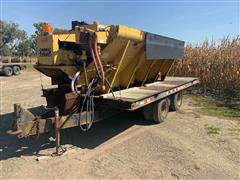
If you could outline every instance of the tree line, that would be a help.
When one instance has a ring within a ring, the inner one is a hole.
[[[0,20],[0,35],[1,33],[0,40],[0,55],[3,56],[19,56],[23,57],[28,56],[35,56],[36,54],[36,34],[35,34],[28,36],[25,30],[20,29],[19,25],[16,23],[11,21],[7,22],[7,21]],[[36,31],[41,32],[42,30],[42,26],[43,22],[38,22],[33,24],[33,28],[37,29],[36,30]],[[67,30],[56,28],[53,31],[54,33],[66,31]]]

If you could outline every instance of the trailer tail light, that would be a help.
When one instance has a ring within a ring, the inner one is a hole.
[[[144,100],[140,101],[139,101],[135,103],[132,103],[131,106],[132,109],[135,109],[142,106],[149,104],[155,100],[155,98],[153,97],[151,97]]]
[[[136,103],[132,103],[131,105],[131,109],[134,109],[136,107]]]
[[[43,33],[52,33],[52,28],[51,24],[45,23],[42,24],[42,29]]]

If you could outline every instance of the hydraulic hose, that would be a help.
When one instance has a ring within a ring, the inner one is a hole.
[[[105,82],[105,75],[102,63],[98,52],[97,41],[96,35],[94,36],[94,40],[93,42],[91,37],[89,40],[89,47],[92,58],[98,75],[101,79],[102,83],[103,86]],[[78,71],[74,76],[71,82],[71,89],[74,94],[76,95],[80,94],[77,91],[77,90],[75,86],[77,78],[80,76],[80,71]]]
[[[98,82],[99,78],[101,79],[102,83],[103,86],[105,82],[105,74],[103,66],[99,55],[97,43],[97,38],[95,34],[94,36],[89,38],[89,47],[90,51],[98,76],[92,79],[92,80],[88,86],[87,91],[83,100],[81,104],[81,106],[79,114],[79,124],[82,130],[85,131],[89,130],[94,120],[94,94],[98,85]],[[71,89],[73,93],[79,97],[80,97],[76,87],[76,82],[79,77],[81,73],[79,70],[74,76],[71,82]],[[81,124],[82,114],[85,109],[86,113],[86,128],[84,128]],[[78,102],[77,100],[75,105],[75,103],[74,102],[74,106],[76,106]],[[74,109],[76,108],[74,107],[73,107]],[[75,111],[71,112],[74,113],[74,112]]]
[[[97,38],[95,34],[93,38],[91,37],[90,36],[89,42],[89,46],[92,58],[93,58],[94,63],[97,73],[101,79],[102,80],[102,84],[106,83],[105,82],[105,75],[103,67],[98,51],[97,42]]]
[[[97,40],[95,35],[94,47],[94,51],[95,51],[96,58],[100,67],[101,75],[102,85],[104,85],[105,79],[105,75],[103,67],[101,60],[99,56],[97,44]]]
[[[89,40],[89,46],[91,55],[93,59],[96,70],[98,75],[100,76],[99,68],[98,67],[97,62],[94,51],[91,37]]]
[[[77,79],[80,75],[80,71],[78,71],[74,76],[71,82],[71,89],[74,94],[78,96],[79,94],[76,89],[75,87],[75,83]]]

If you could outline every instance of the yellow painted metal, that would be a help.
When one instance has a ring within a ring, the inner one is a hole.
[[[76,63],[82,55],[78,52],[86,51],[89,63],[86,68],[87,76],[89,81],[97,75],[93,61],[89,61],[91,58],[88,41],[85,40],[84,33],[95,34],[97,39],[98,49],[102,63],[105,68],[110,67],[111,70],[106,72],[105,76],[113,89],[123,89],[128,88],[134,85],[143,85],[148,82],[153,82],[158,78],[159,74],[163,77],[165,77],[175,60],[156,60],[146,60],[145,43],[145,36],[143,31],[134,28],[130,28],[126,26],[120,25],[105,26],[98,23],[97,21],[89,25],[81,25],[77,26],[68,33],[64,32],[64,34],[38,34],[37,39],[38,62],[35,68],[53,79],[63,79],[63,76],[69,78],[69,83],[65,84],[70,86],[71,80],[79,69],[77,68]],[[78,78],[77,87],[85,85],[85,81],[83,73],[82,71],[79,80]],[[106,89],[102,89],[102,93],[110,92],[110,87],[106,85]],[[41,55],[40,51],[50,50],[50,54]],[[69,49],[64,46],[64,42],[70,46],[75,48],[76,50]]]
[[[98,43],[101,44],[106,44],[108,39],[107,36],[107,32],[96,32],[97,40]]]
[[[142,86],[143,86],[148,78],[149,74],[151,73],[152,69],[154,66],[155,64],[156,66],[157,61],[156,60],[152,60],[150,65],[146,72],[145,76],[142,82]]]
[[[43,36],[39,35],[39,37],[38,35],[36,39],[37,45],[37,52],[38,62],[39,64],[52,65],[53,63],[53,56],[54,58],[53,54],[51,54],[48,56],[44,56],[40,54],[40,50],[46,48],[44,49],[49,49],[52,53],[53,51],[53,47],[54,45],[53,40],[53,36],[51,35],[47,35]]]
[[[75,43],[76,41],[76,37],[74,33],[70,33],[68,34],[56,34],[50,35],[52,34],[44,35],[38,35],[37,37],[37,41],[38,63],[44,65],[50,65],[61,64],[61,60],[65,62],[63,63],[68,63],[69,60],[66,56],[67,51],[63,52],[64,51],[59,50],[59,41],[66,42],[71,42]],[[43,49],[49,49],[51,52],[50,56],[44,56],[40,55],[40,50]]]
[[[113,28],[115,32],[114,33],[114,38],[121,38],[129,40],[137,41],[137,42],[139,41],[143,41],[144,39],[144,35],[143,31],[133,28],[130,28],[126,26],[120,25],[116,26],[113,27]]]
[[[126,58],[126,53],[128,49],[130,42],[130,41],[129,39],[125,47],[124,48],[123,53],[121,55],[120,62],[119,60],[118,66],[111,79],[111,87],[114,87],[116,83],[116,78],[119,72],[122,67],[121,67],[125,58]],[[117,79],[118,80],[117,82],[119,85],[119,80]],[[108,89],[108,93],[110,90],[111,89]]]
[[[131,66],[128,67],[130,67],[134,70],[129,70],[130,73],[129,74],[131,75],[127,85],[126,88],[130,88],[128,87],[132,84],[130,83],[133,83],[135,79],[136,70],[137,71],[142,64],[145,57],[145,53],[142,53],[145,51],[139,53],[139,58],[136,58],[136,63]]]

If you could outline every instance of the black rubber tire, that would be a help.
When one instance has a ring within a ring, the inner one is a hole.
[[[153,103],[148,105],[144,107],[143,106],[143,111],[144,119],[148,121],[153,121]]]
[[[165,121],[167,117],[169,110],[169,101],[166,97],[165,99],[163,99],[155,103],[154,102],[153,111],[153,121],[156,123],[160,123]]]
[[[7,76],[12,76],[13,73],[13,69],[11,67],[7,66],[3,68],[4,75]]]
[[[177,111],[179,110],[182,104],[182,92],[179,92],[175,94],[170,97],[170,110]]]
[[[14,66],[13,69],[13,74],[15,75],[19,75],[21,72],[21,70],[19,66]]]

